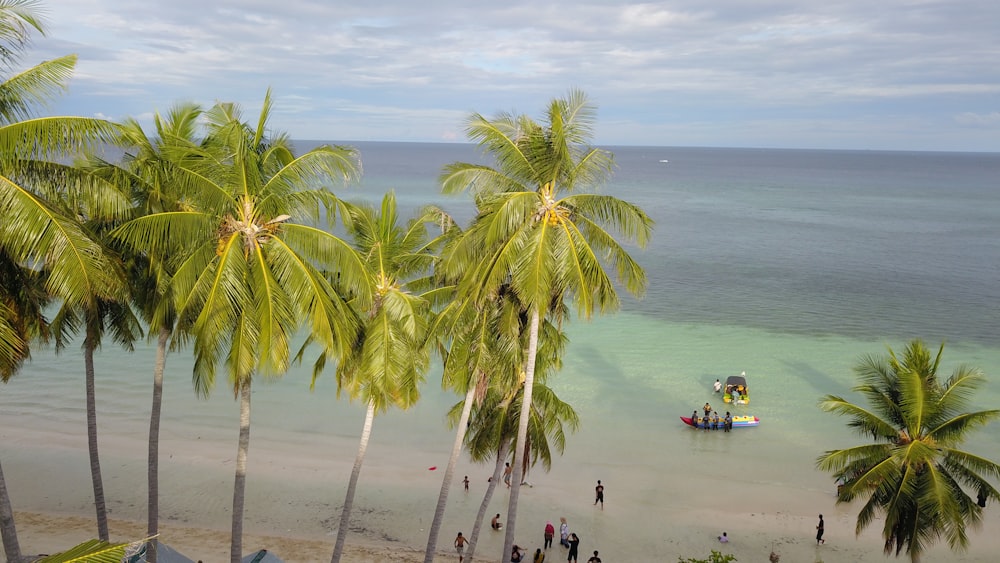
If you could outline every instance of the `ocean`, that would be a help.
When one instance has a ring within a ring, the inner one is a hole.
[[[945,342],[943,376],[962,363],[982,368],[991,382],[971,402],[980,410],[1000,403],[1000,154],[655,147],[608,147],[616,155],[616,173],[600,190],[642,206],[657,223],[651,245],[633,253],[648,272],[649,289],[641,299],[625,298],[620,312],[568,324],[569,346],[563,370],[548,382],[580,415],[581,425],[549,472],[534,467],[521,497],[517,541],[533,553],[546,520],[565,515],[583,540],[581,554],[600,548],[604,560],[653,561],[705,555],[724,527],[734,539],[727,548],[744,560],[757,560],[772,549],[809,550],[815,513],[827,513],[827,538],[843,538],[851,551],[828,550],[826,561],[882,560],[877,532],[854,539],[855,506],[834,505],[832,478],[815,470],[813,461],[826,450],[862,442],[837,417],[820,412],[816,403],[825,393],[852,396],[852,367],[862,355],[899,350],[912,338],[921,338],[933,349]],[[363,417],[362,406],[337,399],[331,374],[323,376],[312,393],[308,366],[295,368],[281,379],[254,384],[246,528],[333,539]],[[0,454],[15,510],[91,514],[81,352],[74,345],[59,354],[42,349],[14,380],[0,388]],[[428,374],[418,406],[377,418],[356,501],[351,541],[423,548],[440,485],[440,472],[427,468],[446,465],[453,437],[443,415],[459,398],[441,389],[439,366]],[[206,400],[194,397],[190,358],[185,350],[168,357],[162,424],[161,517],[228,530],[239,406],[223,384]],[[145,519],[145,470],[153,349],[145,343],[129,354],[107,342],[97,357],[97,402],[105,488],[114,517]],[[345,198],[376,201],[393,189],[404,212],[434,202],[466,222],[474,210],[467,196],[440,195],[436,179],[445,163],[484,160],[470,144],[350,143],[362,152],[364,179],[339,193]],[[678,420],[707,402],[723,407],[711,384],[744,371],[749,382],[752,403],[732,410],[761,417],[760,427],[723,434],[691,431]],[[439,545],[447,551],[457,529],[468,533],[491,468],[461,461]],[[1000,428],[996,423],[976,434],[967,449],[998,459]],[[1000,528],[994,513],[964,559],[939,550],[937,560],[989,561],[991,553],[977,554],[976,543]],[[495,559],[503,538],[484,533],[476,554]],[[602,513],[591,505],[597,478],[606,485],[607,507]],[[490,512],[506,512],[506,493],[497,491]],[[459,490],[466,473],[474,485],[468,496]]]

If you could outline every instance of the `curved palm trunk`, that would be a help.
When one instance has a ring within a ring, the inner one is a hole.
[[[148,473],[147,536],[152,538],[148,545],[146,555],[148,563],[157,563],[158,507],[158,445],[161,411],[163,378],[168,340],[171,332],[169,328],[164,326],[160,328],[157,343],[157,348],[153,378],[153,392],[148,443]]]
[[[2,468],[0,466],[0,538],[2,538],[6,560],[12,562],[16,562],[20,560],[21,556],[12,508],[6,486]]]
[[[84,351],[86,382],[86,400],[88,445],[92,478],[99,539],[105,542],[109,541],[109,536],[106,507],[98,451],[96,409],[94,355],[96,345],[89,335],[84,345]]]
[[[470,388],[466,394],[453,448],[443,479],[436,508],[430,529],[425,554],[425,563],[433,563],[436,550],[437,541],[446,507],[455,466],[462,449],[476,389],[476,385],[470,385]],[[470,554],[472,549],[470,544]]]
[[[336,563],[340,561],[349,527],[349,520],[358,481],[371,433],[375,411],[374,405],[369,403],[359,445],[358,451],[351,475],[342,512],[333,554],[330,563]]]
[[[240,563],[242,556],[242,540],[247,458],[250,436],[251,379],[248,379],[246,383],[241,386],[240,393],[240,426],[234,487],[231,544],[231,563]]]
[[[489,482],[488,486],[473,525],[473,529],[469,537],[469,546],[466,555],[466,560],[471,563],[474,556],[479,534],[481,531],[492,496],[499,481],[504,464],[510,449],[510,440],[504,440],[498,453],[493,475]]]
[[[523,478],[523,465],[521,461],[525,447],[528,423],[532,404],[532,396],[539,327],[539,314],[538,307],[534,306],[531,313],[528,354],[526,359],[523,399],[520,412],[515,457],[512,464],[513,470],[507,518],[507,525],[503,551],[501,555],[501,560],[510,554],[514,543],[519,492]]]

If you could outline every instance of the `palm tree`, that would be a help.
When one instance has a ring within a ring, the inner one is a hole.
[[[479,211],[463,242],[449,258],[453,272],[467,267],[469,273],[459,291],[478,302],[492,298],[501,286],[509,286],[529,312],[529,337],[525,361],[525,395],[520,413],[515,462],[523,455],[530,412],[540,319],[544,318],[554,301],[573,300],[580,315],[588,319],[596,309],[603,312],[617,308],[620,302],[613,282],[605,270],[605,264],[616,269],[618,278],[628,291],[640,295],[646,284],[645,273],[615,237],[616,233],[642,247],[651,235],[652,221],[639,207],[612,196],[579,191],[597,185],[611,174],[613,159],[608,152],[587,146],[591,135],[594,110],[582,92],[573,91],[564,99],[553,99],[547,110],[547,124],[541,125],[525,115],[501,114],[491,121],[475,113],[468,121],[468,135],[495,158],[497,169],[463,162],[447,166],[441,180],[445,192],[472,190]],[[521,463],[514,464],[503,555],[511,553],[522,472]]]
[[[84,335],[82,346],[84,355],[86,411],[87,421],[88,447],[97,518],[98,536],[101,541],[109,541],[107,511],[99,459],[95,383],[96,376],[94,358],[95,352],[101,345],[105,335],[109,333],[115,341],[131,353],[135,341],[142,336],[141,326],[127,302],[123,300],[99,299],[95,303],[76,306],[65,304],[57,313],[52,322],[56,335],[57,350],[64,348],[70,336],[82,331]]]
[[[510,453],[512,443],[516,440],[517,424],[524,393],[524,388],[518,384],[513,394],[497,386],[490,389],[482,403],[475,407],[466,441],[471,459],[478,462],[494,459],[494,472],[483,498],[469,538],[469,547],[465,557],[471,562],[474,556],[479,534],[486,515],[493,492],[498,484],[501,470]],[[537,381],[532,394],[532,404],[525,449],[520,459],[525,476],[529,468],[540,462],[546,471],[550,470],[554,448],[559,454],[565,450],[566,430],[575,430],[579,425],[579,419],[573,407],[558,398],[552,389]],[[461,407],[456,405],[449,414],[449,420],[454,423]]]
[[[354,149],[323,145],[297,157],[287,135],[267,132],[272,97],[268,90],[255,128],[243,122],[238,105],[218,103],[205,113],[207,132],[203,146],[180,149],[173,156],[186,199],[182,210],[168,210],[132,220],[115,233],[132,249],[143,249],[159,257],[180,247],[185,250],[173,254],[174,274],[170,281],[179,330],[191,333],[195,351],[194,380],[197,392],[205,396],[214,388],[217,366],[223,365],[240,408],[240,429],[234,482],[231,560],[237,563],[241,558],[246,466],[249,443],[251,386],[254,376],[277,377],[285,373],[290,365],[290,339],[301,328],[333,358],[354,344],[359,324],[322,271],[337,271],[342,284],[361,298],[370,298],[360,257],[345,241],[316,226],[323,218],[330,219],[341,203],[328,188],[335,182],[350,181],[359,173]]]
[[[366,405],[366,414],[357,454],[350,478],[331,561],[335,563],[341,559],[348,530],[355,492],[375,416],[393,407],[408,409],[419,397],[418,386],[429,366],[429,356],[426,337],[430,314],[430,304],[426,298],[410,292],[407,282],[425,276],[435,258],[428,240],[427,224],[436,221],[440,212],[429,207],[402,227],[399,223],[395,195],[390,191],[383,198],[380,211],[369,205],[357,204],[348,206],[350,217],[348,229],[353,238],[355,247],[369,271],[370,299],[357,296],[349,301],[362,321],[362,327],[356,343],[337,367],[338,394],[345,390],[351,399],[361,399]]]
[[[64,216],[40,194],[40,181],[86,192],[80,184],[67,182],[69,167],[58,164],[92,146],[111,141],[115,130],[114,124],[101,120],[72,117],[32,117],[65,88],[77,59],[71,55],[44,62],[6,78],[0,84],[0,218],[0,260],[7,271],[3,282],[13,284],[5,288],[0,309],[0,332],[5,332],[0,351],[0,372],[5,380],[14,375],[29,352],[29,340],[39,334],[25,329],[44,325],[38,309],[32,311],[14,305],[10,300],[37,290],[39,281],[45,293],[66,303],[82,304],[120,295],[121,284],[114,263],[73,217]],[[11,68],[27,46],[31,31],[43,32],[37,3],[31,0],[2,0],[0,4],[0,68]],[[5,482],[0,474],[0,531],[8,561],[16,561],[21,557]],[[29,286],[24,286],[22,275],[33,278]],[[95,190],[91,203],[97,203],[100,190]]]
[[[136,120],[128,119],[122,124],[121,145],[129,147],[119,164],[115,165],[98,160],[94,163],[93,172],[104,176],[114,184],[131,186],[135,214],[146,215],[167,211],[178,211],[185,208],[176,164],[171,159],[190,147],[197,146],[198,120],[202,112],[199,106],[189,103],[181,103],[172,108],[165,117],[154,113],[155,137],[149,137]],[[144,249],[127,254],[130,267],[128,273],[132,302],[150,328],[149,336],[156,339],[156,354],[153,369],[153,385],[148,444],[147,489],[147,536],[151,538],[146,551],[146,558],[151,563],[156,563],[158,526],[158,450],[164,374],[168,345],[180,346],[184,338],[174,338],[177,315],[169,282],[174,272],[174,265],[169,258],[181,248],[158,256]]]
[[[464,445],[473,408],[480,408],[490,388],[503,387],[511,394],[516,393],[523,380],[524,352],[527,339],[526,322],[528,316],[510,288],[500,288],[495,299],[477,304],[470,300],[452,299],[436,319],[432,333],[441,341],[437,348],[444,361],[442,385],[465,395],[459,415],[453,410],[450,420],[456,430],[454,445],[443,479],[425,550],[425,562],[430,563],[437,552],[437,542],[446,507],[455,465]],[[556,329],[548,339],[544,330],[541,342],[551,342],[556,345],[542,347],[543,353],[539,364],[558,370],[565,340]],[[504,452],[496,461],[500,468],[510,449],[509,439],[515,435],[512,428],[505,444],[498,439],[494,447]],[[453,294],[453,281],[444,276],[439,282]],[[448,242],[455,243],[463,234],[456,230],[448,235]],[[483,511],[488,504],[495,481],[495,475],[484,500]],[[469,558],[474,551],[476,539],[474,534],[470,538]],[[543,323],[543,329],[554,328],[550,323]],[[536,370],[543,377],[547,368]],[[445,254],[452,250],[446,247]],[[559,314],[565,313],[560,307]]]
[[[939,381],[937,373],[944,347],[934,357],[921,340],[912,340],[900,358],[890,348],[887,356],[864,356],[854,368],[860,383],[852,389],[867,398],[870,407],[856,405],[838,396],[828,395],[821,400],[820,409],[850,418],[848,425],[862,436],[870,436],[874,443],[838,450],[830,450],[817,459],[817,466],[842,480],[838,504],[864,498],[865,503],[858,515],[856,533],[860,534],[879,514],[883,517],[884,553],[898,555],[905,549],[912,562],[917,562],[933,540],[945,538],[952,550],[961,551],[967,547],[966,526],[980,526],[983,510],[969,494],[975,490],[983,506],[988,498],[1000,501],[1000,494],[989,482],[1000,477],[1000,465],[978,455],[959,449],[973,430],[1000,417],[1000,410],[967,412],[970,400],[986,379],[979,369],[963,365],[958,367],[945,382]]]

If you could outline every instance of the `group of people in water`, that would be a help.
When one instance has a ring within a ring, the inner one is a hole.
[[[570,533],[566,517],[561,517],[559,530],[560,540],[560,545],[568,549],[567,558],[567,563],[577,563],[580,539],[576,533]],[[547,550],[551,547],[556,530],[552,522],[547,520],[543,533],[544,541],[544,549]],[[510,563],[528,563],[524,549],[515,544],[512,548]],[[454,543],[460,562],[464,561],[464,549],[468,541],[459,531]],[[545,551],[541,548],[537,548],[531,563],[543,563],[545,558]],[[504,527],[500,521],[500,514],[496,514],[491,520],[491,529],[498,530]],[[592,557],[588,559],[586,563],[603,563],[596,549]],[[599,483],[599,496],[603,491],[603,487]]]
[[[697,410],[693,411],[692,417],[692,421],[695,426],[702,426],[704,430],[720,430],[720,425],[724,432],[728,432],[732,429],[733,421],[730,412],[726,411],[724,417],[720,417],[717,411],[713,411],[711,406],[707,401],[703,409],[704,415],[699,418]]]

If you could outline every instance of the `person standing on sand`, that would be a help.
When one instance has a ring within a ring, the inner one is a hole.
[[[541,548],[538,548],[533,558],[533,562],[531,563],[542,563],[544,562],[545,554],[543,553]]]
[[[510,483],[512,472],[512,468],[508,462],[505,467],[503,478],[503,480],[509,489],[511,487]]]
[[[469,486],[470,482],[468,477],[466,474],[463,481],[465,493],[469,491]]]
[[[454,542],[454,545],[459,556],[460,563],[464,560],[464,549],[467,539],[463,536],[462,532],[458,532],[457,536]]]
[[[599,502],[603,511],[604,503],[604,487],[599,479],[595,488],[596,495],[596,499],[594,505],[596,506]]]
[[[578,553],[578,548],[580,541],[576,533],[571,533],[568,540],[569,546],[569,550],[567,560],[567,562],[577,563]]]
[[[825,527],[822,513],[819,516],[819,521],[816,527],[817,532],[816,537],[817,545],[823,544],[826,542],[823,538]]]
[[[560,537],[561,535],[560,544],[564,547],[569,547],[568,536],[569,538],[568,526],[567,521],[565,517],[560,517]]]
[[[553,538],[554,537],[555,529],[551,521],[547,521],[544,530],[544,549],[548,549],[551,547]]]

